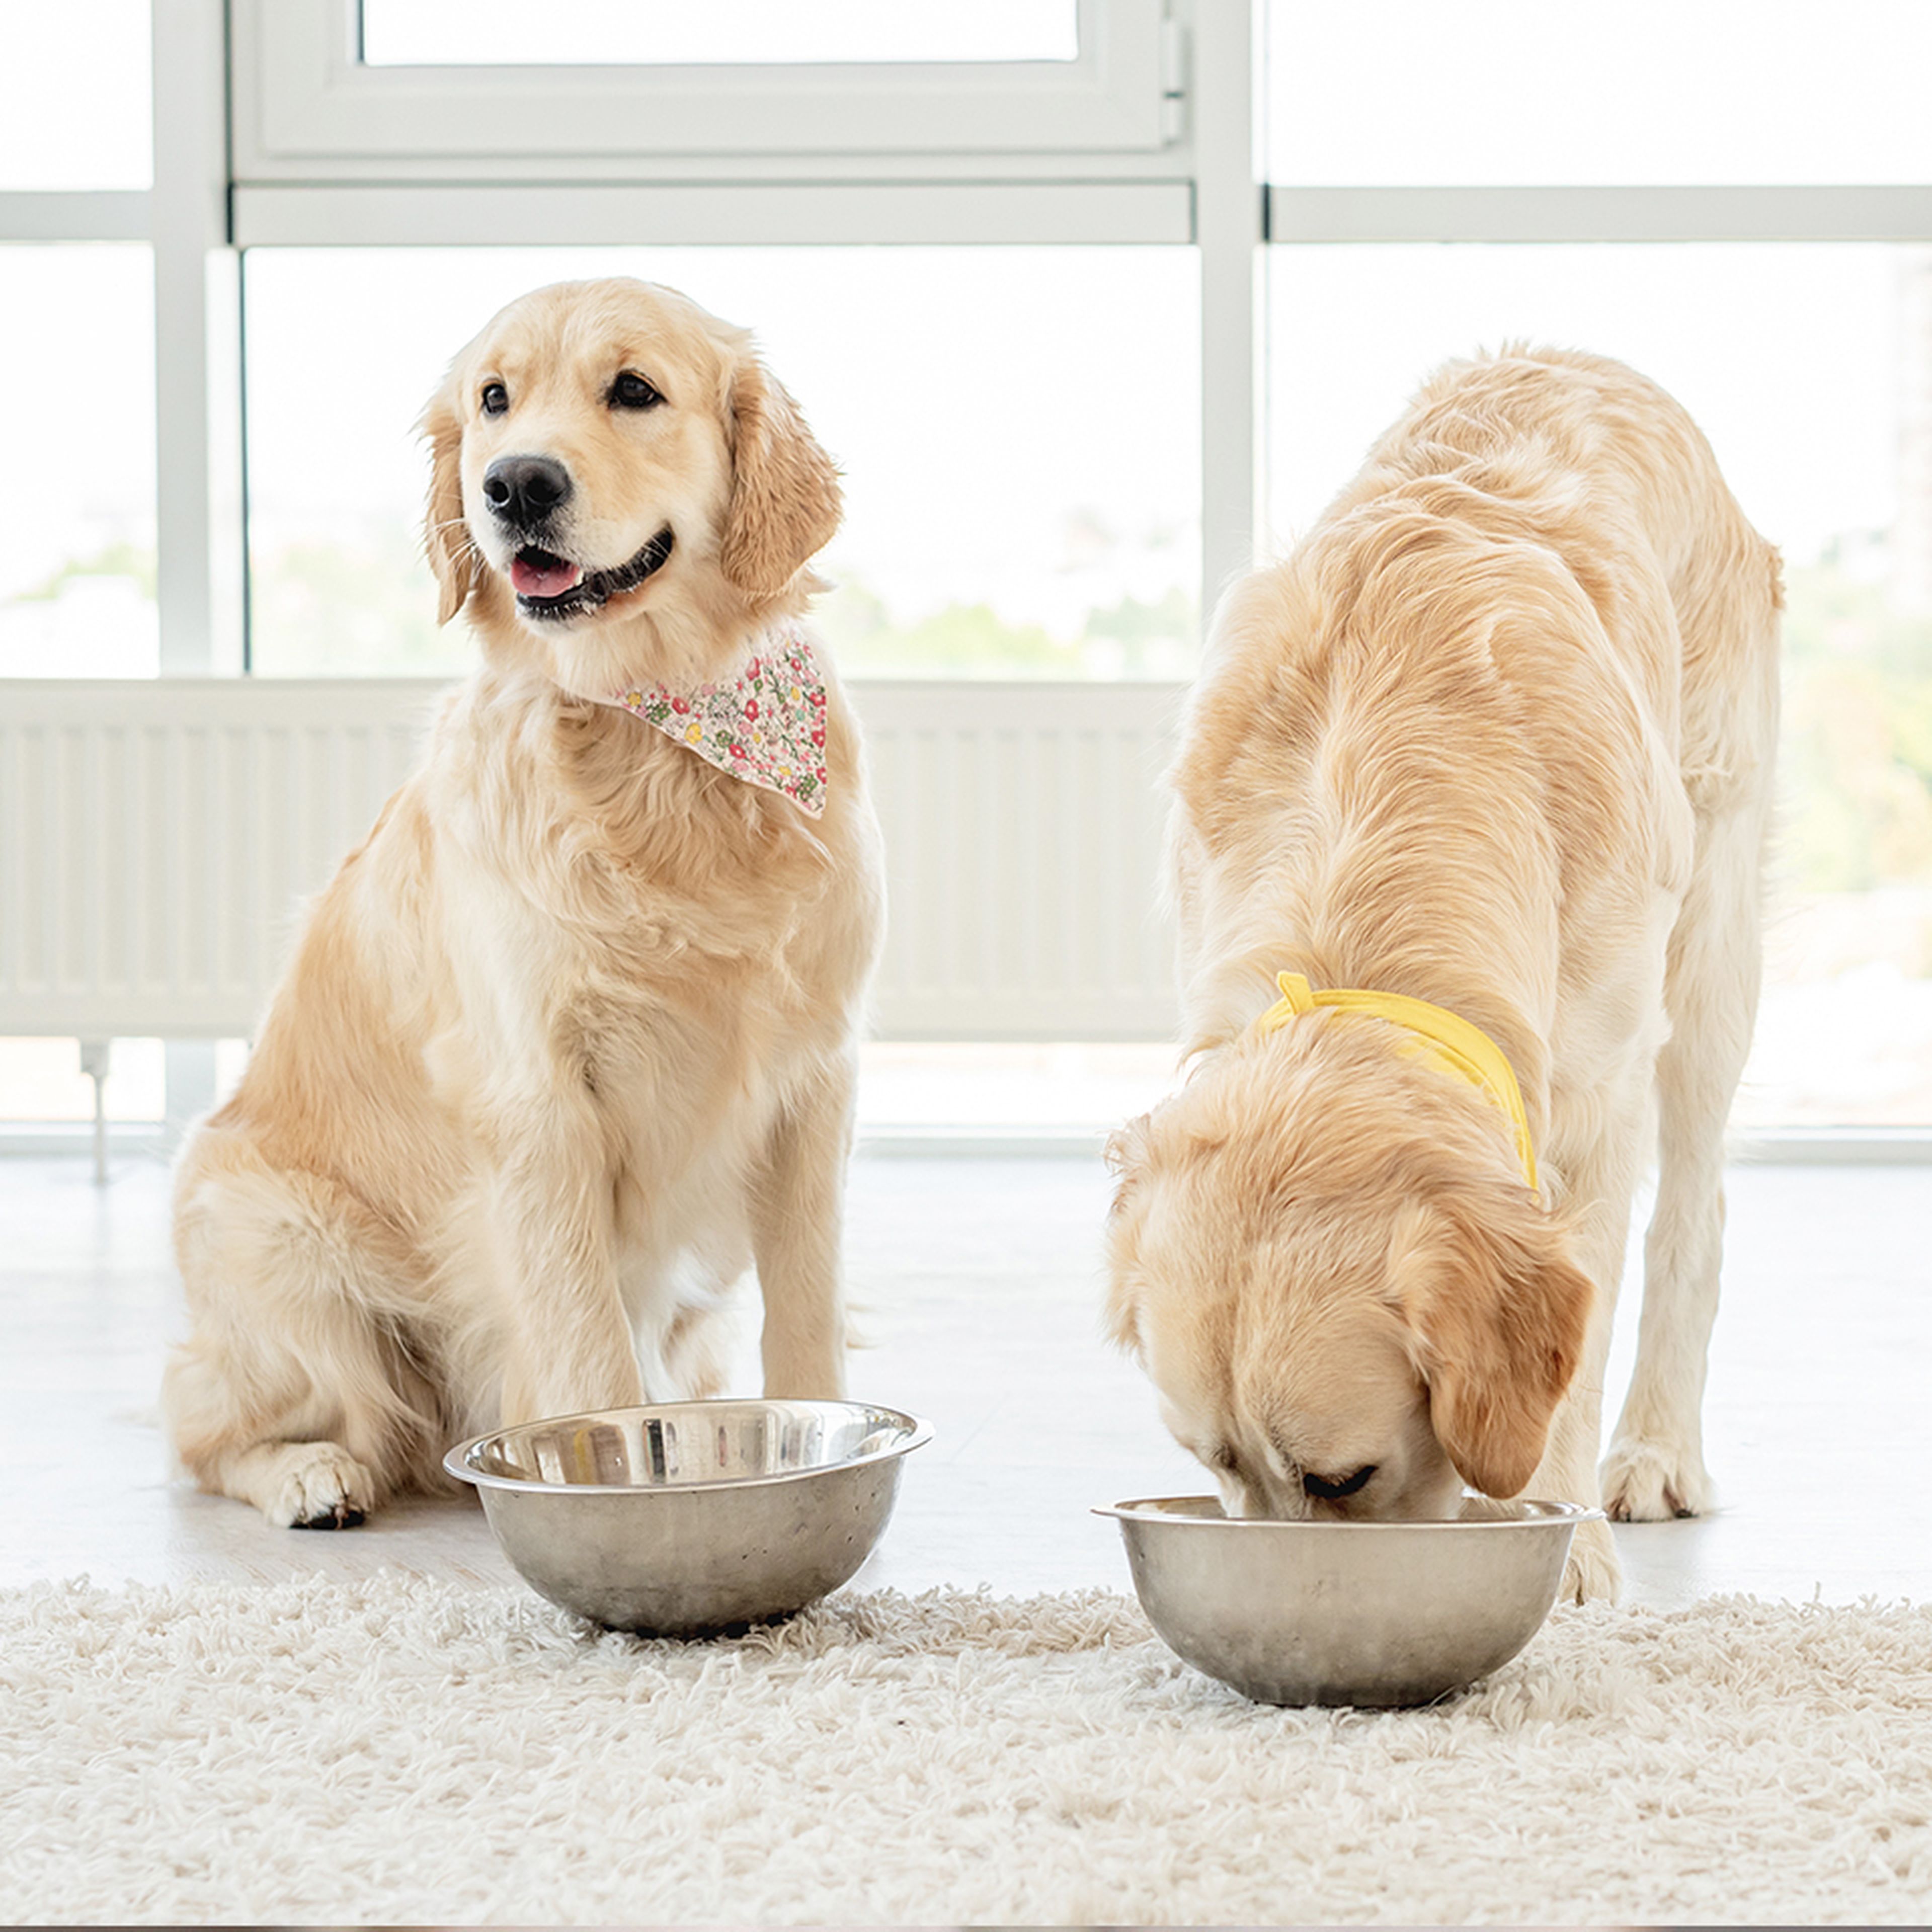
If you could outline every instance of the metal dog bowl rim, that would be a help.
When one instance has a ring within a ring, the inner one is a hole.
[[[935,1431],[926,1420],[887,1405],[843,1399],[732,1397],[636,1405],[542,1418],[488,1430],[453,1446],[442,1458],[442,1466],[450,1476],[484,1490],[557,1496],[684,1495],[748,1490],[804,1481],[832,1473],[865,1468],[903,1456],[930,1442]],[[530,1432],[661,1415],[697,1414],[728,1408],[771,1409],[784,1406],[867,1412],[904,1425],[904,1434],[890,1444],[861,1455],[763,1474],[721,1477],[652,1484],[565,1484],[503,1476],[474,1467],[469,1460],[488,1444]]]
[[[1562,1522],[1575,1525],[1606,1518],[1604,1509],[1553,1499],[1523,1497],[1506,1499],[1499,1507],[1530,1510],[1538,1514],[1494,1517],[1473,1516],[1377,1520],[1244,1517],[1186,1514],[1160,1505],[1197,1502],[1220,1504],[1216,1496],[1195,1496],[1129,1498],[1108,1505],[1092,1505],[1090,1514],[1119,1521],[1203,1526],[1219,1530],[1362,1532],[1376,1532],[1532,1530]]]

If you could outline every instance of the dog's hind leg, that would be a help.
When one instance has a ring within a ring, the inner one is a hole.
[[[1704,1514],[1714,1498],[1702,1456],[1701,1412],[1708,1343],[1718,1304],[1724,1216],[1722,1175],[1726,1115],[1750,1045],[1760,979],[1760,890],[1766,813],[1755,801],[1699,822],[1692,884],[1670,945],[1665,998],[1672,1030],[1657,1062],[1659,1168],[1657,1201],[1646,1240],[1644,1292],[1635,1364],[1628,1394],[1600,1472],[1604,1507],[1615,1519],[1644,1521]]]
[[[355,1524],[397,1489],[422,1481],[439,1433],[433,1390],[401,1342],[396,1316],[405,1261],[394,1238],[326,1181],[270,1168],[237,1136],[210,1130],[188,1155],[178,1196],[177,1249],[194,1324],[189,1340],[176,1352],[164,1377],[163,1406],[177,1455],[203,1489],[252,1503],[278,1526],[332,1528]]]

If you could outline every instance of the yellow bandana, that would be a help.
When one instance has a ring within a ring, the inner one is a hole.
[[[1276,1032],[1296,1016],[1323,1007],[1390,1022],[1413,1035],[1407,1051],[1479,1088],[1510,1120],[1526,1180],[1533,1191],[1537,1186],[1537,1174],[1527,1117],[1516,1079],[1507,1057],[1485,1032],[1452,1012],[1410,996],[1358,988],[1313,990],[1302,975],[1282,971],[1276,979],[1282,998],[1262,1015],[1257,1026],[1264,1034]]]

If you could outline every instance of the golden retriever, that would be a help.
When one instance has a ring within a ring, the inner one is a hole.
[[[714,1312],[725,1286],[756,1259],[766,1394],[832,1397],[843,1387],[839,1228],[858,1024],[883,916],[880,850],[854,717],[800,622],[842,506],[835,468],[743,334],[669,289],[615,279],[542,289],[505,308],[458,357],[423,418],[432,462],[426,539],[445,620],[466,610],[482,647],[480,667],[443,706],[418,768],[313,905],[237,1091],[193,1136],[178,1172],[176,1244],[193,1325],[167,1370],[164,1405],[178,1456],[203,1487],[250,1502],[279,1525],[346,1525],[399,1491],[433,1486],[452,1437],[507,1421],[713,1390],[721,1375]]]
[[[1778,709],[1778,559],[1735,505],[1702,435],[1662,390],[1618,364],[1579,354],[1516,351],[1448,366],[1430,382],[1291,556],[1236,585],[1220,610],[1174,769],[1170,838],[1190,1074],[1175,1096],[1115,1136],[1108,1312],[1112,1334],[1145,1363],[1175,1437],[1214,1472],[1230,1514],[1366,1520],[1454,1513],[1463,1487],[1596,1504],[1602,1374],[1635,1189],[1655,1136],[1660,1164],[1636,1372],[1600,1483],[1610,1516],[1649,1520],[1708,1507],[1699,1409],[1718,1284],[1724,1120],[1750,1039],[1759,979],[1759,908]],[[1576,1596],[1615,1594],[1617,1558],[1606,1523],[1580,1533],[1565,1587]]]

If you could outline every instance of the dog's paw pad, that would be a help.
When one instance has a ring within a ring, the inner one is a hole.
[[[1602,1466],[1600,1481],[1604,1508],[1612,1520],[1632,1522],[1658,1522],[1708,1514],[1715,1499],[1713,1486],[1696,1452],[1622,1438],[1612,1444]]]
[[[280,1526],[310,1529],[339,1529],[359,1525],[374,1504],[376,1485],[373,1473],[337,1444],[320,1443],[299,1445],[280,1472],[279,1487],[264,1508],[269,1521]]]

